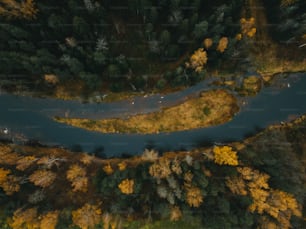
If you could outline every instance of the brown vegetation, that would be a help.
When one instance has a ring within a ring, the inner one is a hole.
[[[187,130],[221,124],[230,120],[239,109],[235,97],[226,91],[224,90],[212,90],[210,91],[202,92],[200,97],[190,99],[183,103],[172,107],[162,109],[161,111],[147,114],[140,114],[125,119],[115,118],[94,121],[85,119],[56,118],[57,121],[66,123],[75,126],[91,130],[98,131],[105,133],[154,133]]]

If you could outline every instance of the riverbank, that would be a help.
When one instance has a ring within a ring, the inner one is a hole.
[[[152,113],[135,115],[130,117],[122,118],[116,118],[97,120],[81,119],[59,118],[55,118],[55,120],[64,123],[74,126],[84,128],[88,130],[97,131],[104,133],[139,133],[143,134],[178,131],[187,130],[222,124],[230,120],[239,109],[236,98],[225,90],[212,90],[203,92],[196,98],[191,98],[180,104],[175,106],[164,108],[161,111]]]
[[[21,146],[10,144],[0,144],[0,169],[1,175],[0,186],[3,191],[1,206],[0,227],[10,229],[13,223],[42,224],[49,216],[53,221],[49,221],[48,228],[51,224],[63,228],[73,225],[80,225],[85,214],[87,220],[83,222],[91,226],[98,225],[102,228],[106,225],[120,225],[124,228],[205,228],[214,225],[216,229],[230,225],[236,228],[248,228],[268,223],[285,228],[302,228],[304,213],[301,209],[305,202],[304,188],[305,184],[305,167],[306,149],[305,134],[306,114],[290,122],[272,126],[241,142],[236,142],[210,147],[200,147],[189,150],[158,152],[154,149],[146,149],[143,154],[127,158],[102,159],[85,153],[78,153],[59,148],[35,146]],[[260,213],[254,207],[259,206],[261,199],[255,193],[264,193],[264,211]],[[280,218],[272,212],[273,208],[286,218]],[[217,217],[210,209],[219,209]],[[240,221],[230,220],[238,216]],[[203,221],[203,216],[210,217]]]

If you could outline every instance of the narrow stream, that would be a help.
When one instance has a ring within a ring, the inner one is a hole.
[[[266,87],[255,97],[245,98],[245,104],[241,107],[241,111],[228,123],[211,127],[179,132],[141,135],[137,134],[104,134],[85,130],[52,121],[53,116],[85,117],[93,119],[112,117],[119,117],[123,115],[155,111],[161,107],[175,104],[207,88],[208,82],[203,82],[183,91],[163,96],[158,95],[136,98],[132,101],[124,101],[111,103],[93,104],[83,104],[78,101],[64,101],[53,99],[43,99],[4,94],[0,94],[0,128],[8,128],[9,132],[5,137],[13,137],[16,143],[23,137],[37,140],[43,144],[64,146],[69,148],[77,146],[88,152],[94,152],[100,148],[107,157],[118,156],[123,153],[134,154],[139,154],[149,145],[161,149],[188,149],[206,143],[234,141],[242,140],[246,136],[270,125],[288,120],[293,115],[301,115],[306,112],[306,73],[296,73],[284,78],[279,78],[272,87]],[[278,87],[286,85],[282,89]]]

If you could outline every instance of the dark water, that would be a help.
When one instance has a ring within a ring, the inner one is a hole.
[[[125,101],[101,104],[83,104],[77,101],[63,101],[52,99],[41,99],[4,94],[0,95],[0,128],[9,128],[9,134],[5,136],[11,136],[18,140],[23,136],[28,139],[35,139],[44,144],[78,148],[88,152],[93,152],[99,148],[107,157],[117,156],[123,153],[134,154],[140,154],[147,146],[153,146],[159,149],[189,149],[195,146],[208,143],[234,141],[242,140],[246,136],[275,123],[288,120],[292,115],[300,115],[306,112],[306,73],[292,74],[287,78],[281,77],[274,82],[274,86],[265,88],[255,97],[248,98],[242,106],[240,112],[229,122],[225,124],[207,128],[169,133],[141,135],[137,134],[103,134],[84,130],[55,122],[50,117],[59,116],[98,118],[115,117],[142,112],[148,112],[156,110],[163,106],[169,106],[184,100],[188,97],[203,90],[207,87],[207,81],[180,92],[164,96],[158,95],[136,98],[132,101]]]

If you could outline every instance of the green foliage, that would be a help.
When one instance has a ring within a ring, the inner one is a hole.
[[[208,28],[208,23],[207,21],[203,21],[195,25],[194,32],[193,32],[195,36],[195,38],[199,39],[203,39],[205,36],[207,32]]]

